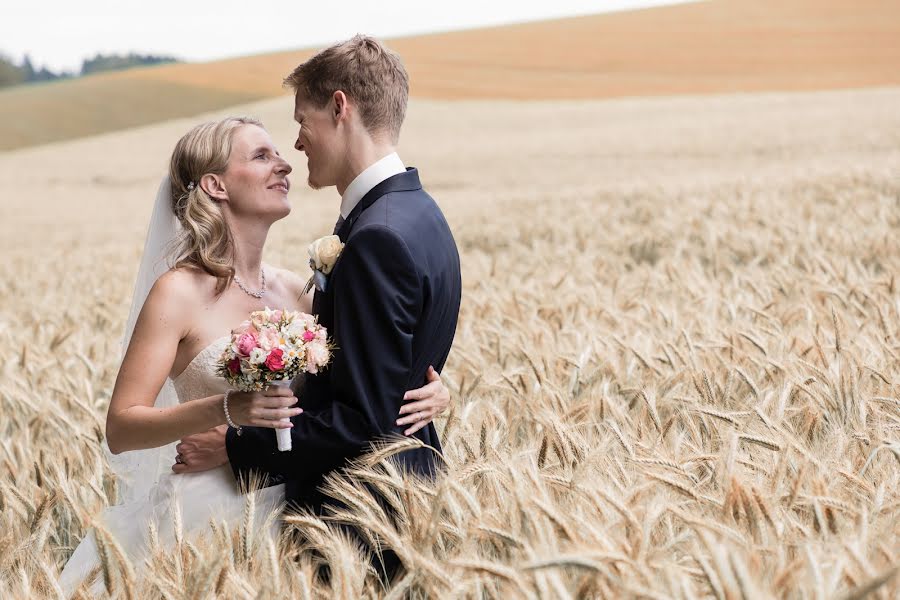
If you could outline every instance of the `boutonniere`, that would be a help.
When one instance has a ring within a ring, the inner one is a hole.
[[[329,276],[343,249],[344,245],[336,234],[317,239],[307,248],[310,259],[309,263],[313,273],[306,285],[303,294],[305,295],[314,285],[321,293],[326,291]]]

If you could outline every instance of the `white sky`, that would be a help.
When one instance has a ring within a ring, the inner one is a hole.
[[[0,52],[18,62],[26,52],[36,67],[45,66],[53,71],[79,69],[82,59],[99,53],[142,53],[174,55],[185,60],[198,61],[323,45],[361,32],[386,37],[562,17],[677,3],[681,0],[455,0],[432,2],[425,0],[323,0],[251,1],[214,0],[79,0],[5,1],[0,18]]]

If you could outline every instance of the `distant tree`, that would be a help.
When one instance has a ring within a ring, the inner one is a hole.
[[[93,58],[84,60],[82,64],[81,75],[85,75],[105,71],[128,69],[137,66],[142,66],[166,63],[177,62],[175,58],[170,56],[142,55],[134,53],[130,53],[127,55],[104,55],[99,53]]]
[[[26,81],[30,81],[34,80],[35,72],[29,55],[25,54],[23,58],[21,69],[22,69]]]
[[[70,73],[63,72],[61,73],[55,73],[50,71],[43,66],[39,71],[34,72],[31,81],[39,82],[40,81],[48,81],[73,77]]]
[[[20,84],[26,81],[25,75],[22,69],[11,61],[8,57],[0,55],[0,87],[5,87]]]
[[[32,82],[40,82],[72,77],[72,73],[64,72],[56,73],[44,67],[36,69],[29,55],[25,54],[20,65],[16,65],[8,56],[0,54],[0,88]],[[131,53],[127,55],[107,55],[97,54],[94,58],[84,60],[81,69],[81,75],[104,71],[125,69],[137,66],[176,62],[176,58],[167,56],[145,55]]]

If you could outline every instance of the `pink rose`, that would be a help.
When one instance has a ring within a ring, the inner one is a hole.
[[[273,310],[271,316],[271,322],[278,323],[282,320],[283,315],[283,311],[281,310]]]
[[[239,358],[236,357],[229,361],[227,365],[229,372],[233,375],[239,374],[241,370],[241,362]]]
[[[261,348],[268,351],[279,345],[279,337],[278,332],[270,328],[266,328],[260,332],[258,339],[259,345]]]
[[[252,350],[258,346],[258,338],[252,333],[242,333],[238,340],[237,349],[241,356],[249,356]]]
[[[270,352],[265,361],[265,365],[272,371],[279,371],[284,368],[283,355],[283,350],[276,348]]]
[[[313,332],[308,330],[304,332],[303,337],[303,341],[305,342],[309,342],[313,341],[316,337],[316,334]]]

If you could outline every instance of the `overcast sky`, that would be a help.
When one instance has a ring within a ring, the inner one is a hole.
[[[675,0],[531,0],[507,1],[481,0],[453,0],[431,4],[425,0],[338,0],[334,2],[299,0],[282,1],[258,0],[237,2],[230,0],[54,0],[30,2],[12,1],[5,3],[0,21],[0,52],[18,62],[26,52],[36,67],[45,66],[52,70],[79,70],[82,59],[99,53],[141,53],[174,55],[184,60],[199,61],[323,45],[362,32],[385,37],[440,31],[638,8],[679,3]]]

